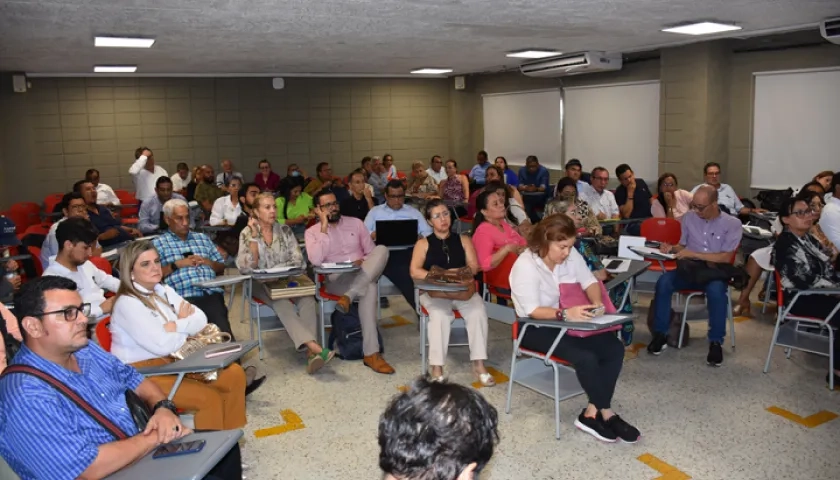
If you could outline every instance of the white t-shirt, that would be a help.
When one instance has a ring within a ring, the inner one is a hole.
[[[443,181],[444,181],[448,178],[446,173],[445,168],[441,167],[439,172],[435,172],[430,166],[426,171],[428,175],[435,179],[438,184]]]
[[[828,239],[836,246],[840,247],[840,198],[831,197],[824,208],[820,217],[819,225]]]
[[[560,283],[579,283],[584,290],[597,281],[587,266],[585,260],[576,249],[572,248],[568,257],[563,263],[559,264],[551,271],[537,254],[527,250],[520,255],[514,264],[509,277],[511,288],[511,292],[517,315],[521,317],[528,317],[536,308],[541,307],[560,308]]]
[[[156,195],[155,190],[155,184],[158,178],[162,176],[168,176],[166,170],[156,164],[152,173],[145,168],[147,157],[142,154],[130,167],[129,172],[132,176],[135,187],[135,195],[138,200],[142,202]]]
[[[121,205],[120,201],[112,188],[108,185],[101,183],[99,183],[96,188],[97,194],[97,204],[102,205]]]
[[[75,272],[62,265],[54,261],[44,270],[43,275],[59,276],[73,280],[77,286],[77,290],[83,302],[91,304],[91,313],[90,318],[95,319],[103,316],[101,305],[105,300],[105,290],[116,293],[120,285],[120,281],[114,277],[104,272],[95,266],[92,262],[88,261],[78,267]]]
[[[604,213],[607,218],[611,218],[618,217],[620,213],[619,207],[616,202],[614,194],[609,190],[605,189],[600,194],[593,188],[590,193],[590,197],[588,203],[593,212],[596,216],[600,213]]]
[[[173,191],[178,192],[187,188],[188,184],[192,181],[192,175],[189,171],[186,178],[182,179],[178,173],[177,173],[171,177],[173,184]]]
[[[241,212],[241,202],[237,202],[236,206],[233,205],[229,195],[218,198],[212,206],[209,222],[211,226],[223,225],[226,221],[228,225],[234,225]]]

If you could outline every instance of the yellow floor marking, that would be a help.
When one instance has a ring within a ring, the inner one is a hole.
[[[751,318],[753,317],[745,316],[738,316],[733,318],[735,323],[739,323],[753,319]]]
[[[413,324],[403,317],[398,315],[395,315],[391,317],[392,322],[385,324],[380,325],[381,328],[386,329],[398,327]]]
[[[663,474],[653,480],[687,480],[692,478],[689,475],[668,464],[656,457],[648,453],[646,453],[636,458],[661,474]]]
[[[497,385],[498,384],[504,383],[510,381],[508,376],[492,367],[486,367],[487,372],[491,374]],[[481,388],[482,384],[477,381],[472,383],[473,388]]]
[[[643,343],[634,343],[625,348],[624,361],[637,358],[640,351],[647,346]]]
[[[813,428],[835,419],[839,416],[832,412],[824,410],[806,417],[802,417],[787,410],[774,406],[772,406],[765,409],[770,412],[809,428]]]
[[[409,389],[410,388],[406,385],[402,385],[396,387],[398,391],[402,392],[403,393],[407,392]]]
[[[282,434],[290,431],[303,429],[305,426],[300,417],[294,412],[288,409],[281,411],[281,416],[284,420],[284,424],[268,428],[258,430],[254,432],[255,437],[259,438]]]

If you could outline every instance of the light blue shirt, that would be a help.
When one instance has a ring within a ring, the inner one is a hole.
[[[477,184],[482,184],[482,185],[486,183],[486,171],[492,163],[488,161],[483,164],[475,164],[472,168],[468,176],[473,179]]]
[[[728,209],[730,214],[737,217],[740,211],[744,206],[739,197],[732,187],[727,184],[721,183],[718,192],[718,204],[724,206]],[[697,186],[692,189],[691,194],[693,195],[701,185],[708,185],[704,183]]]
[[[150,234],[158,231],[161,211],[163,206],[158,196],[156,195],[148,200],[142,202],[139,215],[138,229],[145,234]],[[181,195],[173,192],[172,199],[187,200]],[[190,208],[190,228],[194,227],[193,211]]]
[[[432,229],[418,209],[405,205],[399,210],[394,210],[387,206],[387,204],[382,204],[375,207],[369,211],[364,221],[366,227],[370,233],[376,232],[376,221],[404,220],[418,220],[418,235],[425,237],[432,233]]]

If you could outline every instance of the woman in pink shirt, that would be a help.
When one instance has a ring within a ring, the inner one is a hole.
[[[664,173],[658,178],[657,191],[657,198],[653,199],[651,205],[651,213],[653,217],[681,219],[683,215],[689,211],[689,206],[692,200],[692,194],[685,190],[679,189],[677,179],[675,175],[671,173]]]
[[[474,233],[472,239],[475,246],[479,264],[482,271],[489,271],[498,266],[509,253],[519,254],[525,249],[527,241],[507,222],[504,196],[495,191],[485,191],[478,195],[476,203],[478,210],[474,218],[473,229]]]
[[[4,331],[9,335],[20,342],[22,342],[22,339],[17,319],[4,305],[0,304],[0,322],[4,322],[5,326]],[[4,341],[0,341],[0,374],[7,367],[7,355],[5,343]]]

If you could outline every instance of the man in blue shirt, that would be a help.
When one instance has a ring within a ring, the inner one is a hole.
[[[531,155],[526,158],[526,166],[519,169],[519,181],[518,190],[522,193],[525,209],[532,223],[535,224],[540,220],[537,210],[545,206],[546,201],[549,194],[549,172],[545,167],[540,165],[537,156]]]
[[[163,204],[173,198],[180,199],[186,201],[184,197],[177,193],[173,193],[173,182],[168,176],[161,176],[156,180],[155,189],[156,195],[150,199],[142,203],[139,213],[138,229],[144,234],[153,234],[168,228],[165,221],[162,210]],[[192,217],[190,220],[191,227],[194,223]]]
[[[484,186],[486,182],[486,171],[490,164],[487,152],[482,150],[478,152],[476,159],[476,165],[473,166],[469,174],[470,184],[470,193]]]
[[[20,328],[24,343],[11,364],[32,367],[57,379],[116,427],[114,431],[107,429],[73,401],[42,379],[25,373],[7,371],[0,380],[0,454],[21,479],[69,480],[79,478],[104,478],[130,465],[162,445],[190,434],[191,430],[181,423],[174,405],[159,387],[88,340],[86,333],[88,305],[83,304],[73,281],[63,277],[46,276],[36,278],[24,285],[15,300],[15,312],[21,321]],[[130,388],[155,412],[142,432],[136,426],[127,405],[125,394]],[[240,478],[241,468],[238,446],[210,473],[222,478]]]
[[[74,186],[74,191],[79,191],[84,198],[87,206],[89,219],[99,232],[98,242],[105,247],[115,245],[129,241],[142,235],[139,230],[121,225],[120,221],[113,216],[111,212],[107,207],[97,204],[97,194],[95,186],[90,181],[83,181]]]
[[[372,208],[367,215],[364,222],[373,239],[376,240],[376,222],[392,220],[418,220],[418,238],[430,235],[433,231],[419,210],[405,205],[405,188],[400,180],[392,180],[385,186],[386,203]],[[388,261],[383,272],[395,285],[412,308],[415,308],[415,302],[414,287],[409,270],[413,249],[413,245],[411,248],[391,250]]]

